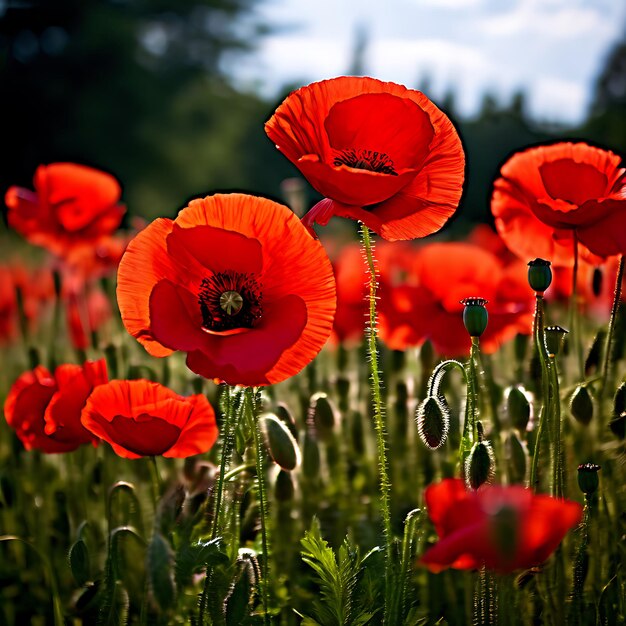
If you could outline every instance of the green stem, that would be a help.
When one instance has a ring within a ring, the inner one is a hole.
[[[585,503],[583,511],[583,519],[580,527],[582,536],[581,541],[575,556],[573,572],[572,602],[570,610],[570,623],[576,625],[580,623],[580,615],[583,596],[588,557],[587,551],[589,542],[589,527],[591,515],[591,502],[589,496],[585,495]]]
[[[464,369],[464,376],[466,384],[466,399],[464,423],[459,450],[459,470],[462,476],[465,470],[465,463],[473,444],[478,440],[477,416],[478,398],[477,385],[476,358],[479,351],[478,342],[478,338],[472,336],[472,340],[469,359]]]
[[[263,557],[262,564],[261,589],[264,614],[264,625],[269,626],[269,596],[268,592],[269,582],[269,548],[268,525],[268,505],[265,478],[265,453],[260,423],[256,411],[254,392],[252,388],[247,388],[245,393],[247,417],[254,422],[254,437],[256,460],[256,468],[260,513]]]
[[[153,455],[149,457],[149,462],[152,484],[153,498],[155,510],[156,511],[162,490],[162,481],[158,469],[156,457]]]
[[[415,509],[409,512],[405,520],[401,557],[401,566],[400,570],[401,574],[400,597],[400,617],[403,621],[406,616],[406,604],[411,568],[411,561],[414,551],[413,546],[415,538],[417,524],[421,517],[421,509]]]
[[[550,354],[548,367],[550,388],[549,419],[552,426],[553,456],[552,496],[559,498],[563,498],[564,494],[563,456],[561,436],[561,419],[559,383],[556,360],[554,356]]]
[[[608,380],[610,363],[611,347],[617,315],[621,298],[622,280],[623,282],[625,264],[624,259],[624,255],[621,254],[619,263],[614,292],[614,296],[606,341],[603,368],[602,382],[600,400],[604,398],[606,389],[608,384]]]
[[[389,596],[391,583],[391,569],[393,556],[392,545],[393,538],[391,525],[390,500],[391,485],[389,478],[389,465],[387,457],[386,430],[383,415],[383,408],[381,396],[381,381],[378,361],[377,340],[377,318],[376,305],[377,275],[369,229],[365,224],[361,224],[361,233],[363,246],[367,262],[369,275],[369,326],[367,336],[367,342],[371,382],[371,389],[374,406],[374,416],[377,445],[380,480],[380,503],[385,541],[385,568],[387,585],[386,586],[386,600]]]

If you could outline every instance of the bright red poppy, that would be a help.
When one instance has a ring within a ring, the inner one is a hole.
[[[425,500],[429,516],[439,536],[439,541],[425,552],[420,561],[432,571],[437,572],[450,567],[457,569],[476,569],[484,566],[490,570],[505,573],[540,565],[551,555],[571,528],[580,522],[583,508],[577,503],[564,499],[558,499],[545,495],[538,495],[520,486],[485,486],[475,491],[467,491],[462,479],[446,479],[425,489]]]
[[[519,333],[531,334],[533,301],[527,282],[527,269],[521,261],[506,266],[493,254],[469,243],[434,243],[418,248],[407,260],[406,273],[395,270],[395,281],[382,280],[379,320],[380,337],[391,349],[404,350],[430,339],[438,352],[452,356],[464,354],[470,349],[471,340],[463,324],[461,300],[468,297],[480,297],[488,300],[489,322],[486,330],[481,337],[481,349],[488,353],[495,352],[501,344]]]
[[[191,202],[174,220],[156,219],[130,243],[119,266],[117,293],[119,306],[126,329],[154,356],[166,356],[176,350],[187,352],[187,365],[194,372],[207,378],[219,379],[231,384],[258,386],[279,382],[297,373],[316,356],[330,335],[336,303],[335,284],[330,262],[321,244],[312,237],[288,208],[266,199],[240,194],[217,195]]]
[[[449,119],[422,93],[397,84],[364,77],[340,77],[311,84],[290,94],[265,125],[266,133],[284,155],[297,166],[315,189],[326,197],[302,219],[309,228],[314,222],[325,225],[333,215],[357,219],[388,240],[412,239],[428,235],[440,229],[456,209],[461,196],[464,177],[464,153],[458,134]]]
[[[501,168],[501,177],[495,181],[491,206],[498,231],[510,249],[525,260],[537,257],[548,259],[556,266],[572,264],[574,233],[579,239],[582,254],[591,262],[601,260],[593,255],[601,257],[626,253],[626,170],[620,166],[621,158],[614,153],[581,143],[562,143],[531,148],[512,156]]]
[[[27,450],[39,449],[47,453],[69,452],[86,443],[97,443],[97,438],[82,426],[80,419],[82,410],[89,395],[95,387],[107,382],[106,362],[102,359],[94,362],[86,361],[83,366],[68,364],[57,366],[53,376],[43,365],[20,375],[11,388],[4,404],[4,412],[7,422],[15,431]]]
[[[69,163],[54,163],[38,166],[34,178],[34,191],[18,187],[10,187],[4,199],[8,208],[8,223],[30,242],[44,247],[61,257],[77,246],[94,243],[113,232],[119,225],[126,208],[120,204],[121,187],[115,178],[109,174],[86,166]]]
[[[183,458],[208,451],[216,441],[218,433],[214,411],[207,399],[201,394],[185,398],[158,383],[143,380],[115,380],[96,388],[87,401],[82,413],[82,425],[96,436],[108,442],[119,456],[134,459],[146,456],[161,455],[165,457]]]

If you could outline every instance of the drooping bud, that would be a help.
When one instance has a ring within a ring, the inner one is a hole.
[[[528,422],[530,418],[531,408],[529,400],[521,387],[511,387],[507,397],[507,412],[512,426],[522,432],[526,430]]]
[[[442,446],[448,436],[450,417],[450,410],[443,396],[428,396],[418,407],[416,413],[416,420],[419,436],[427,447],[434,450]]]
[[[544,331],[545,345],[549,355],[554,357],[558,355],[562,349],[564,337],[569,331],[557,325],[545,327]]]
[[[542,294],[550,286],[552,279],[551,262],[537,257],[535,260],[529,262],[528,279],[529,284],[532,289],[539,294]]]
[[[597,491],[599,484],[599,478],[598,473],[602,466],[592,463],[586,463],[578,466],[578,486],[585,495],[592,495]]]
[[[475,490],[492,479],[495,472],[495,460],[492,448],[488,441],[478,441],[472,448],[466,460],[465,469],[466,485],[470,488]]]
[[[485,306],[488,302],[486,299],[478,297],[470,297],[460,301],[464,305],[463,320],[465,327],[471,337],[480,337],[487,327],[488,319],[488,313]]]
[[[570,413],[578,422],[586,426],[591,422],[593,415],[593,402],[587,386],[579,385],[574,392],[570,401]]]
[[[293,436],[285,424],[276,416],[270,413],[260,415],[261,427],[269,454],[272,458],[282,469],[290,471],[294,469],[300,463],[300,453],[298,445]]]
[[[317,392],[311,396],[308,412],[307,422],[314,424],[316,433],[324,440],[332,435],[336,420],[336,411],[334,405],[328,397],[326,393],[322,392]]]
[[[284,502],[293,500],[295,489],[291,472],[285,471],[281,469],[276,477],[275,488],[275,496],[277,501]]]
[[[277,405],[275,410],[276,414],[279,418],[287,427],[296,440],[298,442],[299,435],[295,419],[292,413],[287,405],[281,402]]]

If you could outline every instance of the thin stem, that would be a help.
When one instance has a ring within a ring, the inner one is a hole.
[[[570,623],[575,625],[580,624],[580,612],[583,596],[588,557],[587,551],[589,542],[589,529],[591,514],[591,501],[589,496],[585,495],[585,503],[583,511],[583,518],[580,528],[582,536],[574,561],[573,576],[572,601],[570,612]]]
[[[620,257],[614,292],[614,296],[605,347],[602,381],[600,400],[604,398],[608,382],[611,348],[615,325],[617,315],[621,298],[622,283],[624,275],[625,262],[622,254]]]
[[[388,598],[390,578],[390,571],[393,556],[392,549],[392,534],[390,506],[390,498],[391,486],[389,478],[389,465],[387,457],[386,430],[383,415],[383,408],[381,396],[381,380],[378,361],[377,340],[377,316],[376,305],[377,275],[369,229],[365,224],[361,223],[361,235],[369,276],[369,326],[367,336],[367,344],[370,369],[371,389],[372,393],[380,479],[380,503],[385,541],[385,567],[387,586],[386,598]]]
[[[150,469],[152,484],[153,498],[155,510],[157,509],[158,503],[162,489],[162,481],[159,472],[157,464],[156,457],[153,455],[149,457],[148,456]]]
[[[582,340],[580,329],[580,317],[578,311],[578,295],[577,284],[579,260],[578,249],[578,237],[575,229],[573,232],[573,266],[572,289],[570,301],[570,327],[573,332],[574,347],[579,366],[580,380],[584,379],[584,364]]]
[[[560,396],[558,375],[555,356],[549,355],[549,369],[548,367],[550,388],[549,419],[552,426],[553,454],[552,496],[559,498],[563,498],[564,482],[561,437],[561,421]]]

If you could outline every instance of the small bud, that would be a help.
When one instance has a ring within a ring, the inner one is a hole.
[[[321,463],[319,447],[315,435],[307,430],[304,435],[303,448],[302,475],[308,479],[314,479],[319,476]]]
[[[425,445],[432,450],[439,448],[446,440],[448,434],[450,417],[450,410],[444,398],[442,397],[428,396],[418,407],[416,413],[416,418],[418,433]]]
[[[430,340],[426,340],[422,345],[419,351],[419,360],[423,370],[428,371],[432,370],[434,363],[435,355],[434,348]]]
[[[466,461],[465,469],[466,481],[467,487],[476,490],[482,485],[492,480],[495,470],[495,461],[493,451],[489,442],[485,441],[481,441],[474,444]]]
[[[266,446],[271,457],[281,468],[289,471],[294,469],[300,463],[300,453],[298,445],[288,428],[274,414],[266,413],[260,416],[262,430],[264,435]]]
[[[599,371],[600,363],[606,340],[606,331],[602,329],[597,332],[594,338],[592,345],[585,360],[584,367],[585,376],[589,377],[593,374]]]
[[[534,260],[529,262],[528,279],[529,284],[533,290],[539,294],[542,294],[550,286],[552,279],[551,262],[540,258]]]
[[[562,349],[564,337],[569,331],[557,325],[553,326],[549,326],[544,329],[544,333],[545,345],[549,355],[552,356],[557,356]]]
[[[325,392],[319,392],[312,395],[311,397],[308,412],[308,416],[307,421],[314,424],[316,432],[322,439],[326,439],[332,435],[336,420],[336,413],[334,405]]]
[[[522,483],[524,482],[528,465],[528,453],[525,446],[514,432],[511,432],[506,441],[508,451],[508,455],[511,483]]]
[[[531,411],[531,407],[528,399],[521,387],[511,387],[507,397],[507,412],[512,426],[522,432],[526,430],[528,422],[530,418]]]
[[[622,412],[621,414],[612,418],[609,423],[609,427],[615,436],[616,435],[622,441],[626,436],[626,412]]]
[[[578,466],[578,484],[581,491],[586,495],[592,495],[597,491],[599,484],[599,478],[598,473],[602,466],[591,463],[586,463]]]
[[[478,297],[471,297],[461,300],[461,304],[465,306],[463,313],[463,321],[466,328],[471,337],[480,337],[487,327],[488,319],[488,313],[485,306],[488,302],[486,299]]]
[[[593,402],[587,387],[579,385],[574,392],[570,401],[570,413],[578,422],[586,426],[591,422],[593,415]]]
[[[275,496],[277,501],[284,502],[293,500],[295,490],[291,472],[285,471],[281,469],[276,477],[275,488]]]
[[[529,336],[524,334],[519,333],[515,336],[514,343],[514,348],[515,358],[518,363],[523,363],[526,357],[527,350],[529,343]]]
[[[296,440],[298,442],[299,436],[295,419],[287,405],[281,402],[276,407],[275,413],[279,418],[287,427]]]

